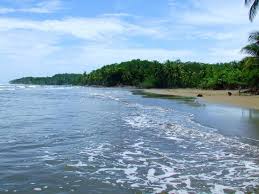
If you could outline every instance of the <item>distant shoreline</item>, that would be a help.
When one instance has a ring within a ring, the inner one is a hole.
[[[203,95],[202,99],[206,100],[207,102],[214,103],[229,105],[231,105],[239,107],[252,109],[259,110],[259,95],[243,95],[239,96],[239,91],[237,90],[214,90],[192,89],[142,89],[132,86],[117,86],[113,88],[118,88],[133,89],[140,90],[146,93],[161,95],[174,96],[188,97],[197,98],[198,93]],[[92,85],[90,86],[82,86],[84,87],[111,88],[113,87],[108,87],[96,85]],[[232,92],[232,96],[228,96],[228,92]],[[38,85],[36,84],[21,84],[24,85]],[[76,86],[74,85],[64,85],[67,86]],[[60,85],[55,85],[58,86],[62,86]],[[10,85],[14,85],[16,84],[12,84]]]
[[[255,96],[239,96],[239,94],[238,90],[211,90],[191,89],[143,89],[144,92],[153,94],[164,95],[172,96],[193,97],[197,97],[198,93],[203,95],[202,99],[208,101],[206,102],[223,104],[236,106],[244,108],[254,109],[259,110],[259,95]],[[228,96],[228,92],[232,92],[232,96]]]

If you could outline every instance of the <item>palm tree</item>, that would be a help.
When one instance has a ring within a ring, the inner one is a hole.
[[[249,44],[242,49],[242,52],[250,55],[250,56],[245,58],[245,63],[247,67],[253,66],[256,65],[256,66],[259,65],[259,31],[256,31],[251,33],[248,40],[249,40],[250,44]]]
[[[257,13],[257,11],[259,7],[259,0],[245,0],[245,5],[250,6],[251,6],[250,8],[249,17],[250,21],[253,21]]]

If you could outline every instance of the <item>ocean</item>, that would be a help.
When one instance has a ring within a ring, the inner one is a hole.
[[[13,193],[30,194],[34,193],[61,194],[73,193],[84,194],[119,194],[184,193],[242,193],[259,191],[259,111],[218,104],[210,104],[204,101],[190,98],[170,98],[149,96],[133,89],[56,86],[0,85],[0,193]]]

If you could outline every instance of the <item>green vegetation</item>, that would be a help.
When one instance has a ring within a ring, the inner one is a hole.
[[[160,63],[156,61],[151,62],[149,61],[134,60],[127,62],[106,66],[87,75],[85,84],[94,85],[115,86],[122,85],[135,86],[143,88],[193,88],[197,87],[218,89],[225,88],[237,88],[242,80],[238,63],[212,65],[189,62],[183,63],[180,61],[168,61],[164,63]],[[231,76],[232,80],[228,80]],[[234,76],[229,74],[236,74]]]
[[[77,85],[79,84],[78,80],[80,79],[82,75],[80,74],[58,74],[52,77],[27,77],[11,81],[9,82],[12,84],[25,84],[42,85]]]
[[[255,65],[258,66],[259,64],[259,32],[257,31],[252,33],[251,33],[249,37],[249,44],[242,49],[242,53],[243,52],[247,54],[251,56],[245,58],[245,62],[247,67],[250,67]]]
[[[244,72],[246,75],[246,81],[250,87],[251,88],[255,91],[258,90],[259,76],[259,32],[257,31],[252,33],[251,33],[249,37],[249,44],[242,49],[242,52],[247,53],[245,54],[251,55],[244,59],[244,65],[245,69]]]
[[[38,78],[27,77],[11,81],[14,84],[27,84],[50,85],[95,85],[111,87],[114,86],[134,86],[144,88],[194,88],[217,89],[231,89],[255,87],[259,86],[259,68],[247,68],[246,64],[246,60],[240,62],[236,62],[216,64],[206,64],[193,62],[169,61],[162,63],[154,61],[131,60],[133,61],[123,62],[119,64],[114,64],[105,66],[88,74],[59,74],[52,77]]]

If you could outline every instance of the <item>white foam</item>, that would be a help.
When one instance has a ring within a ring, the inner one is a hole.
[[[94,160],[94,156],[89,156],[88,159],[89,162],[93,162]]]
[[[211,193],[214,194],[218,194],[223,193],[221,194],[225,193],[224,189],[234,189],[228,186],[221,185],[217,184],[216,185],[215,183],[214,188],[211,189]]]
[[[128,179],[133,180],[137,180],[140,179],[136,177],[137,172],[138,168],[136,167],[131,167],[133,168],[127,167],[129,168],[124,169],[124,173],[125,173]]]
[[[149,182],[153,183],[158,181],[158,178],[155,177],[155,172],[157,171],[153,168],[152,168],[148,170],[147,177]]]
[[[185,193],[196,189],[192,187],[191,180],[193,178],[200,180],[206,180],[213,193],[221,192],[225,189],[232,189],[238,192],[240,192],[241,187],[232,187],[228,185],[224,186],[220,184],[214,184],[217,179],[217,175],[223,178],[234,182],[243,179],[245,180],[242,189],[244,189],[248,186],[258,186],[258,179],[252,175],[258,174],[258,165],[253,162],[240,162],[240,158],[242,158],[242,154],[239,156],[232,153],[227,153],[221,150],[216,152],[211,153],[210,150],[202,152],[196,153],[196,155],[186,154],[187,160],[183,159],[179,160],[174,159],[159,151],[150,147],[144,147],[145,143],[142,137],[130,146],[134,151],[127,150],[118,155],[122,157],[122,159],[118,159],[118,167],[123,165],[126,167],[103,168],[97,171],[99,173],[118,174],[122,171],[126,176],[116,180],[116,183],[123,184],[131,183],[131,187],[138,188],[151,188],[156,193],[168,190],[168,185],[175,188],[184,183],[186,189],[178,189],[176,193]],[[224,141],[231,141],[233,140],[223,138],[220,134],[208,134],[204,132],[200,134],[192,129],[179,128],[175,133],[185,138],[181,139],[182,142],[187,137],[188,133],[193,134],[195,138],[191,141],[196,141],[196,138],[203,137],[205,141],[200,144],[196,144],[203,149],[207,149],[208,147],[216,142],[224,147],[226,142]],[[218,165],[215,170],[208,173],[203,173],[199,172],[191,175],[185,175],[197,168],[200,169],[207,167],[213,166]],[[207,158],[212,157],[214,162],[206,162],[206,165],[203,165],[198,162],[203,157]],[[224,169],[228,168],[228,173],[223,175],[221,170],[219,174],[218,172],[220,168]],[[162,158],[168,160],[168,166],[159,162]],[[139,172],[144,169],[149,168],[145,177]],[[241,170],[244,172],[237,177],[235,174]],[[148,152],[152,155],[159,155],[156,157],[150,157],[149,154],[142,154]],[[142,164],[133,164],[134,161],[142,162]],[[178,134],[181,130],[187,130],[187,132]],[[126,165],[127,161],[131,161],[131,166]],[[241,146],[241,149],[247,149],[247,146]],[[238,145],[231,145],[236,149]],[[195,158],[191,160],[187,157],[192,157]],[[216,136],[220,141],[215,140]],[[247,180],[249,184],[245,184]]]
[[[42,189],[40,188],[35,188],[32,190],[37,191],[42,191]]]
[[[70,164],[67,166],[78,167],[85,167],[89,166],[81,161],[77,161],[79,162],[75,164]]]
[[[46,155],[41,156],[37,157],[45,161],[51,160],[55,160],[57,157],[56,156],[47,154],[48,155]]]
[[[93,92],[95,93],[90,93],[89,95],[95,98],[106,99],[108,99],[116,101],[121,101],[121,99],[112,95],[111,94],[106,92],[107,93],[97,93]]]
[[[23,89],[27,88],[25,87],[27,86],[19,85],[17,86],[16,87],[16,88]]]
[[[37,86],[35,85],[29,85],[28,88],[37,88]]]

